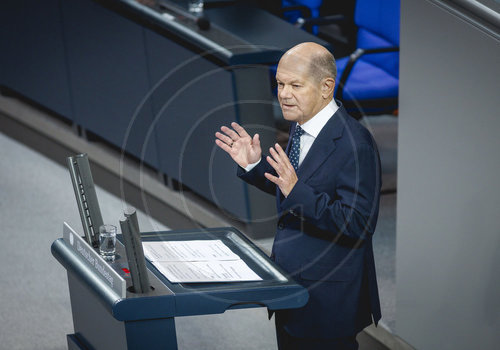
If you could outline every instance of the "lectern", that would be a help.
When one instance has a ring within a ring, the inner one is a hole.
[[[150,286],[149,290],[142,294],[134,293],[124,247],[121,242],[117,242],[117,258],[112,262],[106,262],[99,255],[81,236],[65,223],[63,231],[63,237],[53,242],[51,249],[54,256],[67,270],[74,327],[74,334],[67,335],[68,349],[120,349],[177,349],[177,344],[174,317],[222,313],[229,309],[260,307],[266,307],[272,310],[302,307],[307,302],[308,296],[307,290],[296,283],[283,271],[272,262],[266,255],[238,230],[228,227],[220,228],[142,233],[142,241],[167,241],[220,240],[244,261],[261,279],[259,281],[219,283],[172,283],[167,279],[147,260],[147,264]]]

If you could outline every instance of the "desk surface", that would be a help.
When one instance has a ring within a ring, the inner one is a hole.
[[[144,24],[159,28],[177,36],[203,51],[207,50],[226,64],[247,64],[276,63],[284,52],[299,43],[307,41],[313,41],[330,48],[329,44],[313,35],[295,27],[287,22],[261,9],[237,2],[224,6],[206,9],[203,17],[210,21],[210,27],[207,31],[200,29],[197,24],[198,17],[187,11],[187,0],[167,0],[139,2],[135,0],[97,0],[101,3],[135,20],[141,20]]]

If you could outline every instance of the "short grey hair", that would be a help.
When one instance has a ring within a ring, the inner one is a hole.
[[[328,50],[326,52],[314,55],[311,59],[310,64],[310,72],[315,80],[320,81],[325,78],[332,78],[336,80],[337,73],[337,69],[334,57]]]

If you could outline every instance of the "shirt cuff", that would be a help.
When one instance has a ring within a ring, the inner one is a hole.
[[[257,162],[249,164],[243,169],[247,172],[251,171],[254,167],[258,165],[262,159],[259,159]]]

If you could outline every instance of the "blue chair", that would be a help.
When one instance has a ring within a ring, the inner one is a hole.
[[[323,1],[321,0],[282,0],[282,7],[283,15],[288,21],[297,25],[302,26],[304,19],[312,19],[319,18],[320,12],[320,7]],[[311,32],[316,35],[318,34],[318,29],[316,25],[311,28]]]
[[[397,110],[398,106],[399,60],[399,32],[400,0],[358,0],[355,9],[355,22],[358,27],[356,49],[351,55],[337,60],[337,71],[336,98],[342,101],[351,113],[358,117],[363,115],[387,113]]]

